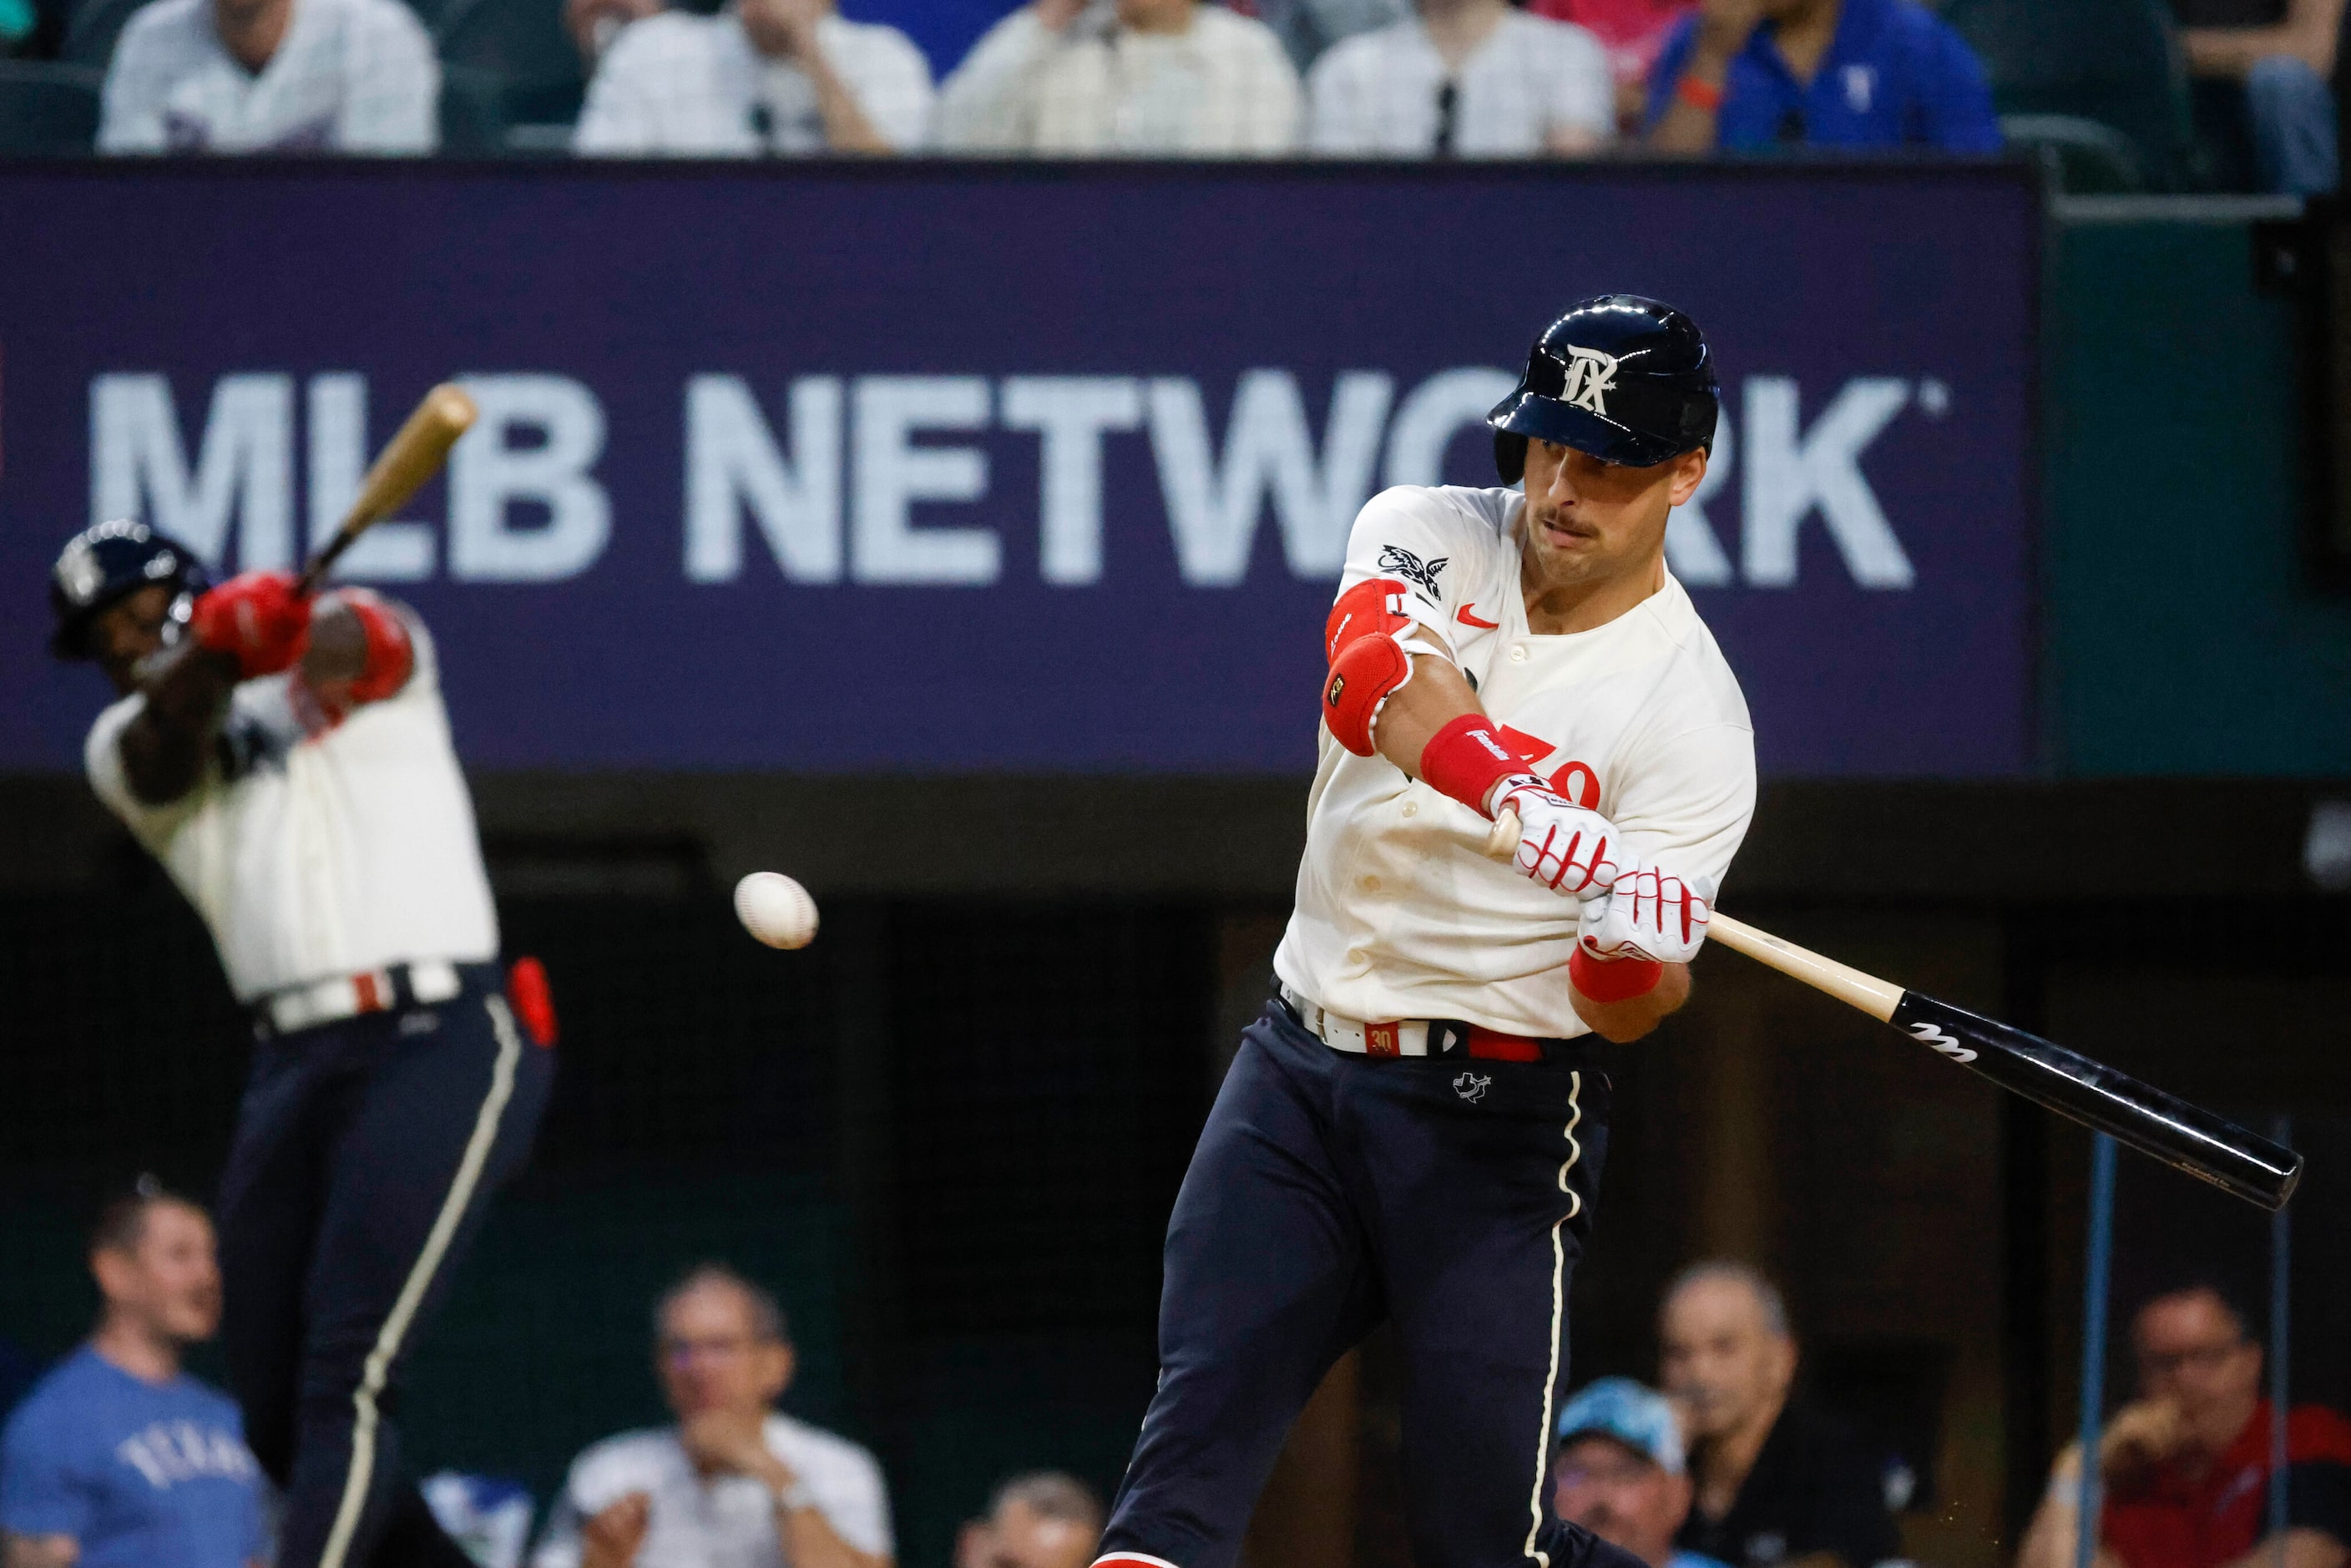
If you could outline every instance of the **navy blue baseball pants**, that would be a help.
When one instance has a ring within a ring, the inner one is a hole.
[[[1174,1209],[1165,1246],[1158,1386],[1113,1507],[1102,1550],[1186,1568],[1230,1568],[1258,1496],[1293,1420],[1334,1361],[1384,1319],[1394,1322],[1403,1354],[1402,1465],[1411,1549],[1421,1568],[1640,1568],[1631,1555],[1552,1517],[1548,1482],[1552,1420],[1565,1383],[1566,1300],[1572,1267],[1583,1251],[1604,1147],[1608,1086],[1583,1043],[1550,1042],[1540,1062],[1471,1060],[1462,1054],[1380,1059],[1336,1051],[1314,1038],[1278,999],[1249,1028],[1205,1127]]]
[[[552,1052],[530,1040],[501,991],[495,965],[463,966],[464,990],[444,1003],[404,1006],[259,1041],[219,1197],[225,1348],[251,1449],[285,1493],[278,1568],[466,1568],[469,1560],[434,1524],[402,1459],[394,1410],[402,1365],[479,1225],[490,1194],[524,1162],[552,1080]]]

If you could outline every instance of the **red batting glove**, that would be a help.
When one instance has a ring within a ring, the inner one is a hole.
[[[287,670],[300,658],[308,644],[311,615],[310,601],[295,591],[295,579],[287,573],[255,571],[241,574],[201,595],[193,608],[190,624],[193,635],[204,647],[234,655],[239,663],[241,678],[250,679]]]

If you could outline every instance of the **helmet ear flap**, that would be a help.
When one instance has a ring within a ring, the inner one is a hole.
[[[1506,485],[1515,485],[1523,478],[1528,445],[1528,437],[1507,431],[1497,430],[1493,439],[1496,467],[1500,477]]]

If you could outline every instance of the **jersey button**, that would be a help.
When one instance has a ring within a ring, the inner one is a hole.
[[[1417,802],[1407,800],[1403,806],[1401,814],[1407,819],[1416,816],[1417,812]]]
[[[1350,965],[1362,966],[1365,961],[1365,954],[1362,948],[1350,948],[1346,954],[1346,960]]]
[[[1381,887],[1380,879],[1374,875],[1365,875],[1360,879],[1360,888],[1366,893],[1377,893]]]
[[[1528,657],[1528,651],[1524,643],[1511,645],[1509,656],[1512,664],[1524,664]]]

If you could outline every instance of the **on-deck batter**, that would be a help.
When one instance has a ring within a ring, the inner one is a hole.
[[[1552,1408],[1566,1382],[1565,1304],[1604,1153],[1609,1092],[1593,1040],[1638,1039],[1684,1002],[1714,891],[1745,832],[1755,794],[1751,728],[1738,684],[1662,554],[1667,517],[1703,480],[1718,410],[1711,359],[1695,325],[1669,306],[1621,294],[1583,301],[1542,334],[1519,389],[1491,414],[1505,490],[1400,487],[1373,499],[1355,522],[1326,640],[1325,724],[1294,913],[1275,961],[1280,993],[1245,1034],[1178,1196],[1166,1242],[1159,1385],[1113,1511],[1102,1567],[1228,1568],[1287,1428],[1332,1363],[1383,1319],[1395,1322],[1405,1364],[1403,1466],[1412,1550],[1423,1568],[1635,1568],[1629,1554],[1551,1516],[1545,1482]],[[1482,853],[1492,818],[1507,805],[1525,827],[1515,864]]]
[[[253,1012],[256,1052],[218,1200],[228,1359],[252,1450],[285,1492],[279,1568],[466,1568],[470,1561],[436,1526],[403,1463],[390,1406],[401,1367],[497,1186],[525,1158],[551,1082],[552,1013],[536,965],[517,965],[510,997],[497,972],[498,935],[465,786],[451,742],[431,639],[411,613],[360,589],[301,599],[284,574],[249,573],[213,589],[186,547],[135,522],[108,522],[74,538],[51,577],[59,655],[97,659],[121,695],[91,728],[85,760],[95,791],[163,865],[210,927],[234,994]]]

